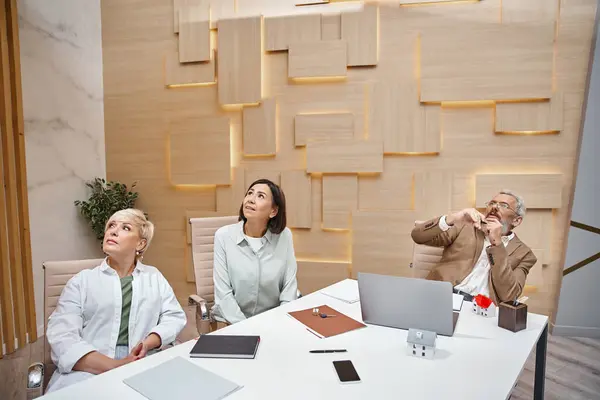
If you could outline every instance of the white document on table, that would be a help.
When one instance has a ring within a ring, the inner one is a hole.
[[[320,292],[325,295],[350,304],[358,302],[360,300],[359,296],[358,285],[358,281],[349,279],[340,282],[330,287],[321,290]]]
[[[183,400],[187,399],[220,400],[243,387],[180,357],[176,357],[172,359],[124,380],[124,383],[145,397],[151,400]]]
[[[459,294],[453,293],[453,310],[455,311],[459,311],[461,310],[464,299],[464,297],[463,296]]]

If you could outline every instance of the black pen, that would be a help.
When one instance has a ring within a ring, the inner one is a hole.
[[[335,350],[314,350],[308,351],[311,353],[336,353],[347,352],[347,350],[345,349],[339,349]]]

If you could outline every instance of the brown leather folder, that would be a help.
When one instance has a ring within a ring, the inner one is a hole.
[[[317,315],[313,315],[313,308],[287,313],[291,316],[306,326],[309,331],[321,338],[326,338],[361,328],[366,327],[366,325],[353,319],[326,305],[321,305],[316,307],[319,309],[319,313],[324,313],[328,315],[335,315],[335,317],[331,317],[323,318]]]

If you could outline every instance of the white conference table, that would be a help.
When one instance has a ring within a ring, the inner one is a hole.
[[[261,341],[255,360],[229,359],[190,359],[188,355],[195,342],[193,340],[45,396],[46,400],[63,399],[120,399],[143,400],[143,396],[124,384],[123,380],[175,357],[183,357],[244,387],[226,399],[301,399],[440,399],[481,400],[508,399],[530,353],[537,344],[535,399],[543,399],[547,329],[547,316],[529,313],[526,329],[516,333],[497,327],[497,317],[487,318],[471,314],[470,303],[464,302],[453,337],[438,336],[435,360],[419,359],[406,354],[407,331],[373,325],[330,338],[320,339],[306,329],[286,313],[326,304],[351,317],[361,321],[360,303],[349,304],[317,292],[221,330],[214,334],[237,334],[260,335]],[[352,361],[363,382],[355,384],[340,384],[331,361],[345,359]],[[308,350],[346,348],[348,353],[312,354]],[[198,399],[202,398],[202,388],[198,386]],[[358,292],[358,285],[350,285],[351,289]]]

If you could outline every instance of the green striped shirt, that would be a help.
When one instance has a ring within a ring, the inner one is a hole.
[[[129,322],[130,311],[132,298],[132,286],[133,276],[127,276],[120,279],[121,284],[122,296],[122,307],[121,320],[117,345],[128,345],[129,339],[129,334],[128,330]]]

